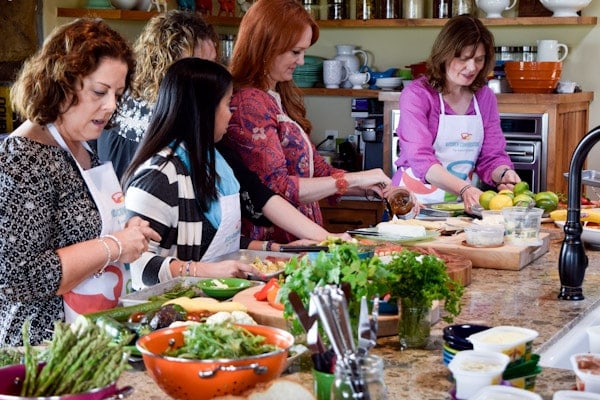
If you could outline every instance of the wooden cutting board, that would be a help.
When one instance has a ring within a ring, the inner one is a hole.
[[[262,286],[249,288],[240,292],[234,296],[232,300],[244,304],[247,308],[248,314],[259,324],[275,327],[289,331],[289,327],[283,316],[283,312],[272,307],[265,301],[257,301],[253,294],[260,290]],[[385,315],[379,314],[378,337],[391,336],[397,335],[398,315]],[[430,315],[432,324],[440,320],[439,303],[435,302]]]
[[[414,243],[414,246],[423,249],[433,249],[451,253],[461,255],[471,260],[473,267],[512,270],[519,270],[544,254],[548,251],[550,242],[550,234],[542,231],[539,236],[542,241],[542,245],[525,247],[508,244],[498,247],[490,248],[485,248],[471,247],[464,244],[466,239],[464,233],[452,236],[441,236],[432,241]]]

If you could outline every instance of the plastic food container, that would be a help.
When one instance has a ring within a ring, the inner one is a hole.
[[[571,356],[571,364],[576,375],[577,379],[577,390],[582,391],[596,393],[600,394],[600,353],[579,353]]]
[[[513,244],[523,246],[538,246],[543,243],[539,238],[539,233],[541,225],[541,220],[544,210],[540,208],[514,207],[507,207],[502,209],[502,213],[505,221],[505,225],[506,241]]]
[[[587,392],[583,392],[572,390],[561,390],[554,393],[552,400],[600,400],[600,394],[598,394]]]
[[[495,247],[502,246],[504,241],[504,226],[497,224],[473,224],[464,228],[466,236],[466,242],[469,246],[478,247]]]
[[[503,372],[509,362],[509,357],[504,354],[492,351],[470,350],[466,350],[457,353],[449,364],[448,367],[452,373],[456,384],[456,399],[471,399],[478,391],[487,386],[498,384],[501,380]]]
[[[542,400],[541,396],[530,391],[518,388],[506,386],[495,385],[485,387],[478,392],[476,394],[471,400]]]
[[[470,336],[468,338],[473,344],[474,350],[480,350],[500,352],[508,356],[511,361],[525,360],[529,360],[531,356],[533,340],[540,334],[537,331],[525,328],[513,326],[498,326]]]

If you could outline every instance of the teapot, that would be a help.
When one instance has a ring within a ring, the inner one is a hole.
[[[348,69],[349,74],[360,72],[360,70],[368,64],[368,56],[366,51],[358,49],[353,45],[335,45],[337,52],[335,58],[343,61]],[[352,87],[352,85],[347,79],[343,81],[341,86],[348,88]],[[359,58],[355,54],[360,54],[363,58],[363,63],[361,66]]]

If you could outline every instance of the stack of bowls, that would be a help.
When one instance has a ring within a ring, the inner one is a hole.
[[[442,350],[443,363],[447,366],[457,353],[461,351],[474,349],[472,343],[467,339],[470,335],[489,329],[490,327],[482,325],[464,324],[458,325],[451,325],[444,328],[443,333],[444,344]]]
[[[297,86],[306,88],[313,87],[322,80],[323,70],[323,62],[324,58],[316,56],[306,55],[304,57],[304,64],[297,66],[293,73],[293,79]]]
[[[562,68],[562,62],[526,62],[508,61],[504,63],[504,70],[508,81],[514,93],[552,93],[556,88],[560,79]]]

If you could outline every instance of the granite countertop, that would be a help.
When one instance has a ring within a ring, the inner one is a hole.
[[[586,251],[589,261],[583,288],[585,301],[562,301],[557,298],[560,287],[558,272],[558,259],[563,233],[551,224],[544,224],[542,229],[551,233],[551,243],[549,252],[519,271],[473,268],[472,283],[465,289],[462,312],[453,323],[473,323],[493,326],[504,325],[515,325],[537,330],[540,334],[534,342],[534,352],[538,352],[541,346],[557,337],[586,311],[600,301],[600,258],[591,250]],[[400,351],[397,336],[380,338],[373,352],[383,357],[385,361],[385,381],[388,387],[389,399],[437,400],[450,398],[449,392],[453,385],[449,378],[449,370],[442,364],[442,330],[447,324],[442,321],[432,326],[431,337],[426,349]],[[537,376],[535,391],[545,399],[550,400],[554,391],[574,388],[575,381],[574,372],[567,370],[544,368],[541,374]],[[119,385],[133,385],[136,391],[128,398],[134,400],[153,400],[164,399],[165,395],[145,372],[125,372],[119,381]],[[299,377],[308,386],[313,383],[310,373],[298,372]]]

